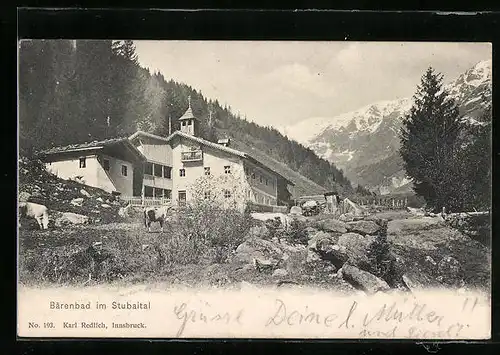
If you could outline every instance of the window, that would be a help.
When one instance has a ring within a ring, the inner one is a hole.
[[[154,188],[150,186],[145,185],[144,188],[144,196],[147,197],[153,197],[153,192]]]
[[[163,189],[159,188],[154,188],[154,197],[157,198],[162,198],[163,196]]]
[[[153,164],[153,175],[157,177],[162,177],[163,174],[162,169],[162,165],[157,164]]]
[[[208,176],[208,175],[212,174],[210,172],[210,167],[204,167],[204,174]]]
[[[171,199],[172,195],[172,191],[168,189],[164,189],[164,198],[169,199]]]
[[[204,194],[204,199],[210,199],[211,195],[211,192],[209,191],[205,191]]]
[[[252,179],[255,179],[256,177],[255,173],[252,173]]]
[[[182,121],[182,126],[186,126],[186,121]]]
[[[231,173],[231,169],[230,166],[224,166],[224,172],[225,174],[229,174]]]
[[[188,125],[192,125],[192,120],[189,120],[188,123]]]
[[[169,179],[171,179],[171,167],[165,166],[163,168],[163,177]]]
[[[179,169],[179,176],[184,177],[185,177],[185,169]]]
[[[186,191],[178,191],[178,201],[179,205],[184,206],[186,205]]]
[[[81,168],[85,168],[86,166],[86,158],[84,157],[82,158],[80,158],[79,161],[79,167]]]
[[[263,177],[261,175],[259,178],[260,183],[264,182],[263,181]]]
[[[231,196],[231,191],[227,190],[224,190],[224,197],[226,198],[230,198]]]
[[[151,175],[153,175],[153,164],[148,162],[148,163],[145,164],[144,170],[144,174]]]
[[[104,159],[103,162],[103,167],[105,171],[109,171],[110,169],[110,163],[109,159]]]
[[[265,178],[265,185],[268,185],[268,180],[269,179]]]
[[[249,173],[249,169],[245,167],[244,170],[245,175],[248,175]]]
[[[122,174],[123,176],[127,176],[127,167],[126,165],[122,165]]]

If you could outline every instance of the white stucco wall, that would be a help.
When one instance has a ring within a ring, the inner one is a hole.
[[[116,191],[120,192],[124,195],[132,195],[133,171],[133,165],[129,162],[102,155],[103,159],[108,159],[110,162],[110,171],[107,173],[97,159],[96,155],[83,155],[78,157],[46,163],[46,170],[63,179],[74,179],[78,176],[83,177],[80,181],[87,185],[103,189],[108,192]],[[128,173],[127,177],[121,175],[121,165],[127,166]],[[86,157],[86,168],[80,168],[80,158]]]
[[[200,144],[181,137],[178,137],[173,143],[172,154],[173,168],[172,172],[173,182],[173,199],[177,200],[179,191],[186,191],[186,197],[188,201],[193,199],[193,190],[195,186],[199,181],[198,179],[205,176],[205,167],[210,167],[210,174],[215,177],[225,175],[224,166],[231,165],[231,175],[238,181],[243,181],[244,173],[243,164],[240,158],[231,154],[206,146],[201,146],[203,153],[203,160],[194,162],[181,162],[181,152],[185,151],[189,151],[191,147],[200,147]],[[185,177],[180,176],[180,169],[185,169]]]
[[[90,186],[99,187],[99,184],[97,174],[97,165],[99,164],[95,155],[84,155],[84,154],[78,157],[55,161],[46,163],[46,170],[60,178],[68,180],[69,179],[74,179],[80,175],[82,178],[82,182]],[[80,168],[80,158],[84,157],[86,158],[86,168]]]
[[[265,169],[250,162],[245,161],[245,167],[248,171],[248,175],[246,175],[246,183],[250,185],[252,190],[251,201],[263,204],[273,205],[277,205],[277,176],[272,171]],[[255,173],[255,178],[252,178],[252,173]],[[260,177],[262,177],[262,183],[260,178]],[[267,186],[266,183],[266,178],[267,180]]]
[[[102,159],[108,159],[110,162],[110,168],[108,172],[105,171],[102,165],[98,163],[96,167],[97,173],[98,184],[101,186],[106,186],[106,191],[110,191],[107,189],[113,189],[119,192],[125,196],[133,196],[133,164],[129,162],[112,157],[104,155],[102,155]],[[123,165],[127,167],[127,176],[122,175],[122,167]]]

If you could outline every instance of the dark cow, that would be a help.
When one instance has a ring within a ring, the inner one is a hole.
[[[161,232],[163,232],[163,226],[172,207],[168,206],[162,206],[160,207],[146,207],[144,210],[144,223],[146,228],[148,228],[148,231],[151,231],[151,222],[159,222],[161,228]]]

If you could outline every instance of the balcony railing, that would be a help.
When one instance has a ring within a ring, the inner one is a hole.
[[[197,150],[199,151],[195,151],[181,152],[181,161],[185,162],[190,161],[199,161],[203,159],[203,155],[201,150]]]

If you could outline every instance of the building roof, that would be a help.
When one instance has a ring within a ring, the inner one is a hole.
[[[167,142],[171,141],[175,137],[179,136],[199,143],[212,148],[223,151],[227,153],[241,157],[247,159],[265,167],[285,180],[291,185],[295,184],[288,178],[267,164],[255,154],[250,153],[235,149],[216,143],[185,133],[181,131],[176,131],[166,138],[149,133],[141,131],[136,132],[128,138],[132,140],[142,135],[142,136],[161,140]]]
[[[191,104],[191,99],[189,95],[188,100],[188,108],[185,112],[178,120],[196,119],[192,111]]]
[[[195,119],[195,117],[192,111],[192,110],[190,106],[185,112],[178,120],[184,120],[191,119]]]
[[[165,137],[160,136],[143,131],[138,130],[128,138],[128,139],[132,141],[142,136],[154,139],[163,141],[168,142],[168,139]]]
[[[121,138],[113,138],[99,141],[95,141],[75,144],[64,146],[53,147],[36,153],[37,156],[46,156],[85,151],[101,150],[101,149],[114,147],[119,145],[123,145],[127,147],[138,160],[145,160],[145,158],[139,150],[130,142],[128,138],[123,137]]]

